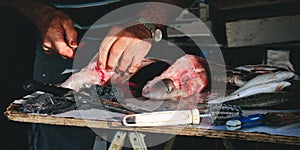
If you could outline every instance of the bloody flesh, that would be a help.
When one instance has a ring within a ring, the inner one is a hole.
[[[196,93],[200,93],[208,84],[208,77],[205,69],[198,56],[186,54],[180,58],[159,76],[156,77],[152,80],[147,83],[144,87],[142,93],[144,97],[155,99],[173,99],[184,98],[192,95]],[[172,83],[168,82],[172,80]]]

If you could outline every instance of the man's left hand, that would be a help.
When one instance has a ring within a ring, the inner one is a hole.
[[[151,38],[150,32],[142,24],[131,26],[125,29],[123,27],[117,26],[112,27],[102,42],[99,48],[98,66],[102,69],[105,69],[109,71],[113,71],[133,73],[137,71],[140,66],[142,61],[149,51],[151,47],[151,41],[150,36]]]

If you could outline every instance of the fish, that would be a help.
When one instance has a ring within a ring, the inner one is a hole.
[[[155,62],[149,64],[142,67],[134,74],[128,80],[130,84],[129,86],[130,90],[133,97],[141,97],[142,93],[142,89],[147,82],[147,81],[151,80],[155,77],[159,75],[170,66],[170,62],[167,61],[169,60],[163,60],[157,59],[159,60],[155,60]]]
[[[241,70],[237,70],[231,67],[224,64],[220,64],[196,55],[186,54],[180,58],[175,61],[172,65],[159,76],[156,77],[152,80],[148,81],[146,85],[143,87],[142,94],[143,97],[154,99],[176,99],[185,98],[197,93],[200,93],[205,90],[209,90],[212,86],[213,83],[218,83],[214,85],[225,88],[227,83],[228,84],[239,87],[247,83],[251,79],[258,75],[257,74]]]
[[[197,56],[189,54],[185,54],[185,55],[176,60],[172,65],[161,74],[153,79],[148,81],[142,90],[142,96],[146,98],[155,99],[166,100],[164,99],[176,100],[188,97],[196,93],[200,93],[202,91],[208,86],[209,78],[207,72],[206,65],[207,63],[204,58]]]
[[[240,87],[244,85],[250,80],[257,76],[258,75],[257,73],[247,72],[242,70],[230,69],[226,69],[226,79],[225,81],[223,80],[226,84],[232,85],[238,87]]]
[[[234,68],[237,70],[241,70],[245,71],[250,72],[261,74],[265,74],[272,73],[279,71],[292,71],[289,69],[284,67],[272,65],[262,64],[256,64],[254,65],[244,65],[236,67]]]
[[[232,93],[233,95],[238,93],[248,88],[256,85],[268,83],[273,82],[278,82],[283,81],[294,78],[296,75],[295,73],[288,71],[278,71],[274,73],[272,73],[259,75],[250,80],[244,85]]]
[[[97,62],[92,62],[90,63],[79,71],[79,72],[74,73],[62,83],[59,86],[66,88],[72,89],[77,92],[81,90],[81,89],[85,87],[89,87],[94,84],[105,85],[113,75],[114,73],[114,72],[103,70],[105,69],[100,69],[97,64]]]
[[[281,91],[279,92],[261,93],[244,97],[242,98],[236,99],[232,101],[225,102],[225,104],[230,105],[234,105],[238,106],[242,109],[293,109],[300,108],[300,101],[294,93],[285,91]]]
[[[255,85],[257,86],[252,86],[237,93],[228,95],[228,96],[218,98],[210,100],[208,100],[207,104],[219,104],[234,100],[244,97],[261,93],[263,93],[278,92],[287,87],[291,85],[291,83],[287,81],[282,81],[280,82],[272,82],[263,84]]]
[[[104,69],[100,69],[97,64],[97,63],[98,62],[93,60],[97,57],[93,58],[90,63],[79,71],[72,74],[69,78],[59,85],[60,86],[66,88],[72,89],[77,92],[79,92],[82,88],[89,87],[94,84],[97,84],[103,86],[109,86],[113,84],[117,84],[120,86],[124,87],[128,87],[128,80],[136,74],[121,73],[116,71],[108,71]],[[165,60],[156,58],[148,57],[149,58],[144,58],[141,63],[138,70],[140,70],[145,67],[158,62],[164,67],[168,65],[165,64],[169,64],[168,60]],[[154,73],[150,73],[150,74],[152,78],[155,74]],[[162,69],[157,69],[160,70]],[[154,71],[157,72],[159,71]]]

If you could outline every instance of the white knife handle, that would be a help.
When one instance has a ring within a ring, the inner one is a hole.
[[[124,117],[122,123],[126,126],[156,126],[175,125],[194,124],[199,124],[200,122],[200,114],[198,109],[193,109],[191,110],[184,110],[168,111],[164,111],[148,113],[137,114],[127,115]]]

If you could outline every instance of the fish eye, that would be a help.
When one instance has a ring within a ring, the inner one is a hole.
[[[173,81],[170,79],[164,79],[162,80],[166,87],[165,90],[167,93],[171,93],[173,89],[174,85]]]
[[[167,93],[171,93],[171,92],[173,88],[172,87],[167,85],[166,87],[166,91]]]

